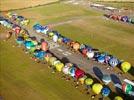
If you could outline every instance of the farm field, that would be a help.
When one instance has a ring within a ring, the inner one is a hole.
[[[39,6],[37,5],[42,5],[55,2],[60,1],[58,0],[1,0],[0,3],[0,11],[4,11],[16,9],[20,9],[30,7]]]
[[[49,25],[54,30],[56,30],[63,35],[77,41],[90,45],[95,48],[97,48],[101,51],[106,51],[111,54],[112,54],[120,59],[127,61],[134,65],[134,47],[133,43],[134,39],[134,25],[124,23],[106,19],[101,12],[80,6],[77,5],[65,4],[61,2],[57,2],[47,5],[41,6],[13,11],[15,12],[26,17],[26,18],[30,19],[30,23],[28,26],[28,28],[32,29],[32,26],[37,23],[41,23],[43,25]],[[16,44],[13,36],[12,39],[7,41],[0,41],[0,85],[1,83],[0,92],[0,96],[5,100],[30,100],[28,99],[37,100],[81,100],[81,98],[84,100],[90,100],[92,92],[88,96],[81,86],[77,90],[74,86],[74,82],[71,81],[67,82],[61,78],[63,74],[57,73],[52,74],[52,71],[49,69],[47,64],[43,64],[35,62],[31,60],[29,55],[24,52],[21,47],[12,47]],[[0,33],[4,33],[7,32],[4,27],[0,26]],[[111,100],[110,98],[106,97],[105,100]],[[6,9],[5,6],[0,8],[0,9]],[[43,3],[43,0],[39,1]],[[21,6],[24,7],[25,4]],[[16,9],[15,7],[11,9]],[[100,98],[98,96],[96,99]],[[5,0],[5,2],[9,0]],[[59,0],[54,0],[57,1]],[[33,4],[35,3],[30,3]]]

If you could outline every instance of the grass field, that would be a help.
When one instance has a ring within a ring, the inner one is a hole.
[[[114,7],[119,8],[129,9],[134,10],[134,2],[98,2],[96,3],[104,4],[105,5]]]
[[[30,7],[34,7],[34,6],[46,4],[51,3],[58,1],[60,0],[1,0],[0,3],[0,11],[4,11],[9,10],[18,9]]]

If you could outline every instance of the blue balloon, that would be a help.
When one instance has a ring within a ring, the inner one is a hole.
[[[72,77],[76,76],[75,75],[75,70],[76,68],[75,67],[71,67],[69,72]]]
[[[35,51],[34,56],[39,59],[42,60],[43,60],[46,53],[46,52],[38,50],[39,51]]]
[[[18,37],[16,41],[18,44],[23,44],[24,40],[24,38],[22,37]]]
[[[102,90],[102,95],[106,97],[107,96],[110,94],[110,89],[106,87],[105,86]]]
[[[67,43],[71,40],[69,38],[65,38],[64,36],[63,41],[65,43]]]
[[[119,62],[117,58],[114,57],[110,59],[109,62],[110,66],[114,67],[118,65]]]
[[[105,60],[105,56],[104,55],[100,55],[101,56],[98,56],[97,60],[99,61],[97,62],[103,63]]]

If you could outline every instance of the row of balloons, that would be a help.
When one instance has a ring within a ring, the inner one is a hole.
[[[88,88],[88,86],[92,86],[92,91],[96,94],[100,94],[100,93],[105,97],[109,96],[109,95],[111,91],[108,87],[103,87],[103,85],[99,83],[94,83],[94,80],[93,79],[86,76],[84,71],[80,69],[71,63],[65,63],[65,64],[60,61],[60,60],[55,57],[50,53],[48,51],[48,43],[45,41],[40,42],[42,43],[38,43],[36,39],[27,38],[26,41],[22,36],[18,36],[17,40],[16,42],[20,45],[24,45],[27,50],[34,55],[32,56],[40,60],[45,60],[45,61],[59,72],[63,72],[66,75],[68,75],[72,77],[73,78],[77,79],[81,84],[85,84]],[[124,99],[120,99],[122,98],[118,96],[114,99],[117,100],[122,100]],[[108,82],[108,79],[105,79],[106,76],[102,79],[106,82]]]
[[[83,44],[81,44],[78,42],[77,41],[75,42],[70,39],[63,36],[59,33],[56,31],[50,30],[49,26],[43,26],[39,24],[35,24],[33,27],[33,28],[37,33],[41,33],[45,34],[51,38],[54,42],[63,43],[67,44],[68,45],[76,51],[78,51],[85,57],[86,57],[90,59],[94,59],[100,63],[105,63],[111,66],[112,67],[121,66],[122,71],[124,72],[128,72],[130,70],[131,66],[131,64],[129,62],[121,61],[115,57],[107,53],[103,52],[99,52],[97,51],[96,53],[95,49],[94,49],[90,46]]]
[[[107,16],[105,17],[115,20],[129,23],[134,24],[134,18],[131,18],[127,16],[123,16],[114,14],[106,14],[103,16]]]
[[[20,45],[24,45],[27,50],[31,53],[32,53],[32,56],[40,60],[44,60],[46,61],[58,71],[61,72],[61,70],[64,74],[69,75],[72,77],[77,79],[81,84],[86,84],[84,85],[91,86],[92,84],[92,89],[95,94],[103,93],[101,94],[104,96],[108,96],[110,93],[110,89],[108,87],[104,87],[99,83],[94,83],[93,85],[93,81],[94,82],[92,78],[88,78],[85,74],[85,72],[80,69],[79,68],[74,66],[73,64],[69,63],[64,64],[50,53],[48,51],[49,47],[48,49],[48,43],[46,41],[42,40],[41,43],[38,42],[35,37],[31,37],[31,39],[25,32],[21,34],[18,34],[18,36],[16,40],[16,42]],[[115,99],[117,98],[122,98],[120,97],[116,97]],[[102,79],[105,80],[105,79],[106,78]],[[127,88],[126,90],[128,90]],[[118,100],[120,99],[116,99]]]
[[[30,22],[30,20],[22,16],[12,12],[8,12],[6,15],[7,17],[14,21],[18,22],[18,24],[23,25],[28,25]]]

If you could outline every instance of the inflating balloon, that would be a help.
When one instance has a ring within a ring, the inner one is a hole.
[[[48,43],[45,41],[44,40],[41,44],[41,48],[43,51],[47,51],[48,49]]]
[[[122,69],[124,73],[125,71],[125,73],[129,71],[131,67],[131,64],[128,62],[123,62],[121,65],[121,69]]]
[[[75,78],[77,79],[84,76],[85,72],[84,71],[80,69],[76,69],[75,74]]]
[[[111,82],[111,78],[110,75],[106,74],[104,75],[103,76],[102,80],[106,85],[109,84]]]
[[[69,70],[69,75],[73,77],[75,76],[75,73],[76,67],[71,67]]]
[[[100,83],[95,83],[94,85],[93,83],[92,89],[95,94],[99,94],[101,91],[103,87]]]
[[[56,35],[53,36],[53,41],[56,42],[58,41],[58,36]]]
[[[61,72],[63,67],[64,67],[64,64],[62,63],[57,63],[55,66],[57,71]]]
[[[129,94],[130,91],[131,93],[132,89],[132,85],[124,83],[123,85],[122,83],[122,90],[127,94]]]
[[[118,65],[119,62],[118,59],[113,57],[113,59],[112,57],[109,61],[110,66],[114,67]]]
[[[57,59],[56,57],[50,57],[49,61],[50,65],[54,65],[54,61],[58,60]]]
[[[105,98],[106,97],[110,94],[110,89],[106,87],[105,86],[102,90],[102,94]]]
[[[119,96],[117,96],[113,99],[116,100],[123,100],[123,98]]]
[[[76,43],[73,44],[73,49],[77,51],[78,51],[79,47],[80,49],[80,44],[76,42]]]
[[[85,80],[87,77],[85,74],[84,76],[78,79],[81,84],[84,84]]]
[[[92,85],[93,83],[93,79],[89,78],[86,78],[85,80],[85,84],[88,85]]]

